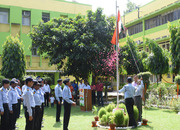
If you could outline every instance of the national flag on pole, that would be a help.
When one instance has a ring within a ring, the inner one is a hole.
[[[115,29],[111,42],[112,44],[116,45],[116,33],[116,29],[118,29],[117,34],[118,35],[117,38],[118,40],[117,41],[119,41],[119,35],[123,29],[124,30],[125,30],[121,20],[120,13],[119,9],[118,11],[118,15],[117,22],[116,26],[117,26]]]

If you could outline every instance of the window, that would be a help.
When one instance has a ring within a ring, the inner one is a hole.
[[[142,32],[142,23],[143,22],[139,23],[128,28],[128,32],[130,36],[131,35],[141,32]]]
[[[9,10],[7,9],[0,9],[0,23],[7,24],[9,23]]]
[[[175,20],[180,19],[180,8],[176,8],[178,9],[172,10],[170,11],[160,15],[154,17],[145,21],[145,30],[147,30],[161,25],[165,24],[169,21],[171,22]]]
[[[170,44],[167,44],[167,49],[169,52],[170,48]]]
[[[38,56],[37,50],[39,49],[35,46],[34,45],[33,43],[32,45],[32,55],[34,56]]]
[[[48,13],[42,13],[42,19],[44,22],[48,22],[50,19],[50,14]]]
[[[162,45],[162,48],[165,49],[165,45],[166,44]]]
[[[22,25],[26,26],[30,26],[30,18],[31,14],[30,11],[22,11]]]

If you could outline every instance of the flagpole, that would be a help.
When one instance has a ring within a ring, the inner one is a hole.
[[[119,92],[118,94],[119,86],[119,70],[118,72],[119,68],[119,60],[118,53],[119,46],[118,42],[119,44],[118,37],[118,19],[117,10],[118,12],[117,8],[118,8],[117,4],[117,0],[116,1],[116,71],[117,77],[116,75],[117,83],[117,108],[119,105]]]

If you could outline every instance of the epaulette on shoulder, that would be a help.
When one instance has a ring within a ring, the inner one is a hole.
[[[35,91],[32,93],[35,94]]]
[[[3,90],[1,87],[0,89],[1,93]]]
[[[26,90],[29,91],[29,89]]]

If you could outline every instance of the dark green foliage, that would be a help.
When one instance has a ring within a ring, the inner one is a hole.
[[[159,75],[165,74],[169,72],[169,59],[165,51],[160,47],[159,46],[156,42],[147,38],[146,41],[146,45],[148,45],[151,52],[146,60],[148,70],[153,74],[157,76],[156,77]],[[158,84],[158,81],[157,82]]]
[[[120,105],[119,103],[119,108],[125,109],[124,110],[124,112],[127,113],[127,110],[125,104],[121,103]]]
[[[117,127],[122,126],[124,122],[124,115],[122,110],[119,110],[115,111],[114,117],[115,115],[114,120],[115,122]]]
[[[14,78],[22,79],[24,74],[25,74],[26,64],[25,59],[24,50],[22,46],[22,41],[21,43],[17,35],[16,37],[9,36],[3,45],[2,58],[2,65],[1,74],[6,77],[9,78]]]
[[[0,88],[2,85],[2,81],[5,77],[1,75],[0,76]]]
[[[52,84],[53,82],[53,81],[52,77],[48,76],[41,77],[44,78],[42,79],[48,82],[48,84]]]
[[[175,78],[175,82],[180,85],[180,75],[177,75]]]
[[[107,118],[107,122],[110,123],[111,123],[111,116],[113,116],[113,113],[111,112],[107,112],[109,113],[106,113]]]
[[[137,106],[134,105],[133,107],[134,115],[135,120],[138,121],[139,116],[139,112]]]
[[[73,75],[77,80],[80,78],[86,79],[90,72],[94,72],[97,68],[97,62],[99,62],[102,60],[98,57],[100,52],[105,53],[104,57],[107,57],[106,52],[110,51],[112,45],[110,42],[112,37],[114,26],[114,22],[112,18],[106,18],[102,13],[102,9],[97,9],[96,12],[89,11],[86,17],[78,15],[74,18],[61,18],[63,17],[52,19],[51,21],[44,23],[41,22],[38,26],[35,26],[30,34],[31,39],[34,44],[38,49],[40,54],[47,54],[46,57],[50,59],[50,63],[58,66],[58,69],[61,69],[63,71],[63,75]]]
[[[180,73],[180,19],[178,23],[179,24],[174,25],[170,23],[168,23],[168,26],[170,34],[170,48],[171,54],[172,68],[172,72],[176,74]]]
[[[106,115],[107,112],[105,108],[101,108],[98,113],[99,118],[102,118],[103,115]]]
[[[120,59],[119,57],[120,61],[120,65],[124,65],[123,66],[126,71],[128,75],[136,74],[139,73],[139,72],[135,63],[136,60],[136,62],[141,72],[145,71],[145,69],[142,62],[141,56],[137,49],[137,44],[128,36],[127,35],[127,40],[126,45],[121,48],[120,57],[119,55]],[[133,56],[134,55],[135,61],[134,61]],[[131,51],[132,49],[132,53]]]
[[[149,72],[141,72],[143,73],[139,73],[138,76],[140,79],[142,76],[144,85],[144,87],[146,83],[147,86],[146,87],[148,88],[150,84],[150,80],[149,79],[152,74]]]

